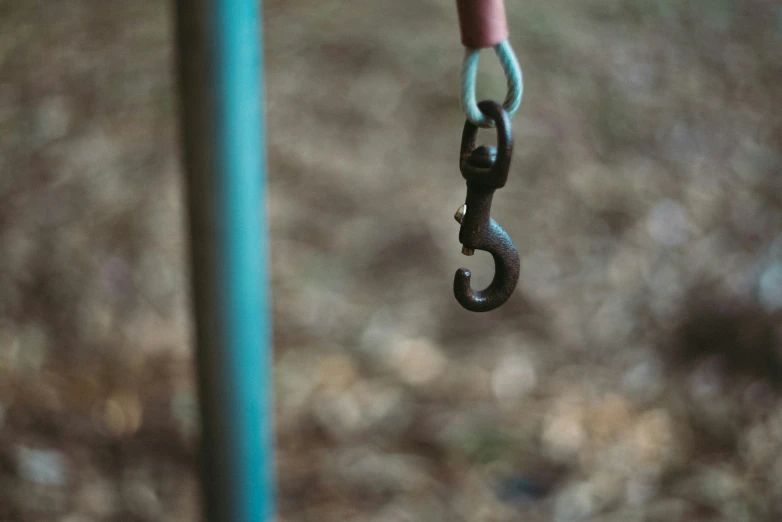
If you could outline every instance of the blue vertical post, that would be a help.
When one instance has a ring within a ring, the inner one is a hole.
[[[196,360],[202,420],[202,472],[207,522],[267,522],[273,518],[270,340],[265,174],[265,151],[263,101],[260,3],[256,0],[176,0],[178,62],[182,117],[181,124],[187,185],[192,264],[193,297],[196,328]]]

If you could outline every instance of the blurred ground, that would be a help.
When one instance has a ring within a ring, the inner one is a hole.
[[[280,520],[288,522],[524,521],[776,521],[782,517],[782,413],[778,324],[782,305],[782,11],[774,1],[572,0],[508,2],[512,39],[525,73],[526,98],[514,122],[516,150],[508,185],[496,197],[492,213],[519,246],[523,265],[518,291],[504,308],[477,316],[461,310],[450,293],[454,270],[468,265],[482,284],[491,280],[490,256],[461,257],[453,214],[466,192],[456,164],[462,123],[456,89],[461,54],[454,5],[450,0],[367,1],[266,1],[265,14]],[[191,521],[198,518],[195,456],[197,417],[191,372],[184,224],[172,68],[172,22],[168,2],[59,1],[0,2],[0,516],[3,522]],[[493,57],[485,53],[478,92],[501,100],[505,83]]]

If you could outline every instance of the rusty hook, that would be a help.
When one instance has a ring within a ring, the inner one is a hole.
[[[475,147],[478,127],[468,120],[465,124],[462,137],[460,156],[460,170],[467,183],[467,194],[465,204],[457,211],[455,218],[461,225],[459,239],[463,246],[462,253],[471,256],[475,250],[487,251],[492,255],[495,266],[495,274],[489,286],[477,292],[470,287],[471,274],[468,269],[460,268],[454,276],[454,293],[457,300],[467,311],[482,312],[493,310],[509,299],[515,289],[519,276],[520,266],[518,253],[508,234],[490,216],[492,199],[495,190],[504,186],[507,180],[513,148],[510,119],[507,113],[499,103],[484,100],[477,105],[485,115],[494,122],[497,130],[497,148],[489,146]]]

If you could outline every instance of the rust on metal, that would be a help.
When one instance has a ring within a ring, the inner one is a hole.
[[[463,254],[470,255],[476,250],[487,251],[493,256],[495,273],[492,281],[487,288],[477,291],[470,287],[471,273],[467,268],[460,268],[454,276],[454,293],[457,300],[467,310],[478,312],[490,311],[500,306],[509,299],[515,289],[519,276],[520,264],[517,250],[509,236],[490,216],[491,205],[495,190],[503,187],[507,180],[513,149],[510,118],[500,104],[492,101],[482,101],[478,105],[482,112],[495,123],[497,131],[497,147],[485,146],[476,147],[478,128],[468,120],[465,124],[462,138],[460,156],[460,170],[467,183],[467,194],[465,204],[460,208],[455,217],[461,224],[459,239],[463,246]]]

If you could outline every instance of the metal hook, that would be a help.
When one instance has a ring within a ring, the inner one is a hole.
[[[512,294],[519,278],[520,264],[517,250],[507,233],[490,217],[492,199],[495,190],[504,186],[507,180],[513,148],[509,114],[498,103],[491,101],[482,101],[478,105],[482,112],[493,121],[497,129],[497,148],[486,146],[475,147],[478,127],[468,120],[463,130],[460,158],[460,170],[467,183],[466,203],[456,212],[455,218],[461,225],[459,239],[463,246],[462,253],[471,256],[475,250],[488,251],[494,259],[495,273],[492,281],[488,287],[477,292],[470,287],[471,274],[468,269],[460,268],[454,276],[454,293],[457,300],[464,308],[476,312],[490,311],[502,305]]]

